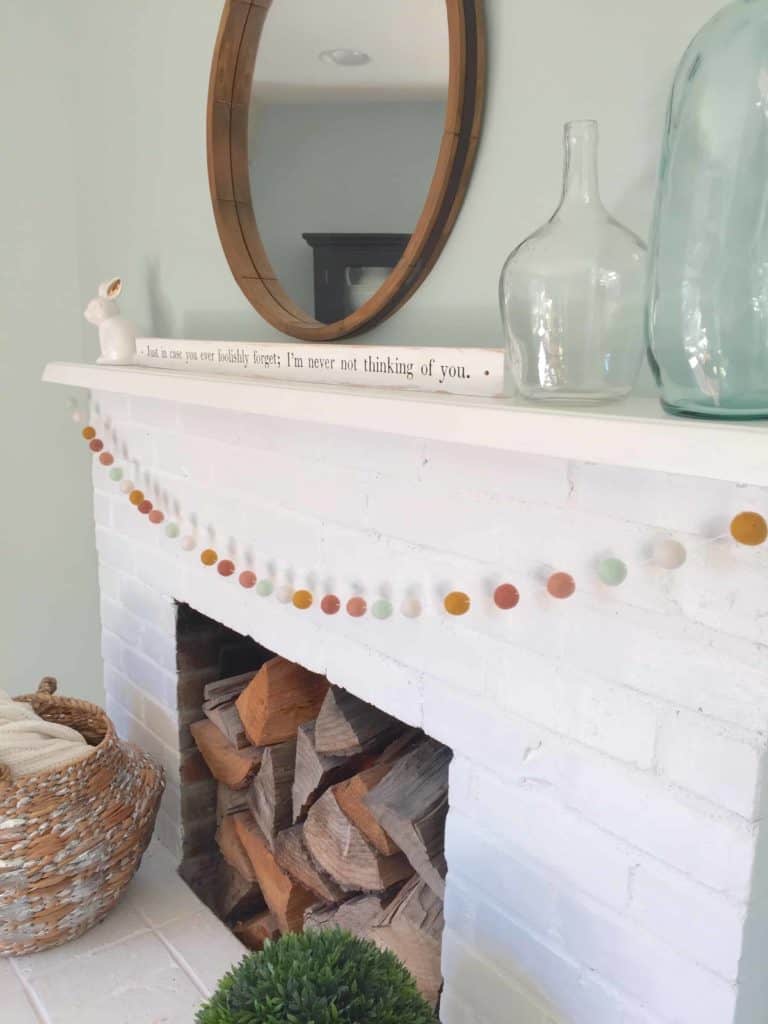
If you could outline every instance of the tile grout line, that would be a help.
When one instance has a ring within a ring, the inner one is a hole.
[[[13,957],[9,957],[8,960],[11,970],[17,978],[34,1013],[42,1024],[53,1024],[52,1020],[49,1015],[41,999],[34,989],[31,983],[22,973],[16,964]]]
[[[161,932],[152,923],[140,907],[136,906],[135,910],[146,924],[151,931],[165,947],[173,959],[187,976],[205,999],[209,999],[212,993],[207,988],[186,959]]]

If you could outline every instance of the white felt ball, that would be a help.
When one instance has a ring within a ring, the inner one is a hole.
[[[193,551],[196,545],[195,538],[190,535],[186,535],[181,539],[180,544],[184,551]]]
[[[134,483],[130,480],[123,480],[120,485],[120,489],[123,493],[128,494],[132,492],[135,488]]]
[[[275,597],[278,602],[282,604],[289,604],[292,600],[294,592],[293,588],[289,584],[284,584],[275,589]]]
[[[422,605],[419,599],[415,597],[408,597],[403,602],[401,608],[402,615],[408,618],[413,619],[420,617],[422,613]]]
[[[653,560],[654,564],[661,568],[668,570],[676,570],[682,567],[687,561],[687,553],[685,548],[680,542],[670,539],[664,539],[656,542],[653,549]]]
[[[79,410],[75,409],[72,413],[71,416],[73,423],[80,424],[83,420],[83,413]]]

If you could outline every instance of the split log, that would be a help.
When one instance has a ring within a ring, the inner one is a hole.
[[[249,950],[257,952],[262,950],[267,940],[276,940],[280,935],[279,926],[274,916],[269,911],[265,911],[236,925],[233,930],[235,935]]]
[[[235,814],[223,818],[216,832],[216,841],[222,856],[228,865],[232,868],[242,877],[250,882],[256,882],[256,876],[246,851],[235,826]]]
[[[329,903],[335,903],[344,899],[346,893],[315,862],[310,855],[303,838],[304,825],[300,824],[281,832],[277,837],[275,845],[275,856],[279,865],[286,873],[309,891],[315,894],[319,900]]]
[[[337,756],[349,756],[370,750],[378,741],[382,745],[392,740],[402,728],[401,723],[372,705],[361,700],[342,688],[331,686],[328,690],[317,718],[315,734],[315,745],[318,753]]]
[[[247,804],[260,828],[270,845],[274,850],[274,840],[277,833],[290,827],[293,819],[292,810],[292,791],[296,758],[296,738],[265,748],[260,770],[247,791]]]
[[[267,905],[272,912],[282,933],[302,931],[304,911],[316,901],[315,897],[286,874],[277,863],[263,835],[251,815],[247,813],[233,816],[237,833],[245,849]]]
[[[235,790],[223,783],[219,782],[217,786],[217,800],[216,815],[217,825],[221,823],[222,819],[227,816],[232,814],[239,813],[247,809],[247,791],[243,790]]]
[[[195,742],[211,772],[216,779],[235,789],[245,788],[258,769],[262,758],[262,748],[250,747],[240,750],[233,748],[221,731],[207,718],[190,725],[190,730]]]
[[[337,784],[333,788],[337,801],[347,818],[359,829],[367,840],[382,854],[391,855],[400,852],[399,847],[380,825],[364,801],[367,795],[389,772],[395,763],[421,735],[420,730],[410,729],[386,748],[374,765],[349,779]]]
[[[386,904],[386,898],[380,895],[363,895],[358,897],[354,897],[339,905],[331,905],[325,904],[310,908],[305,912],[304,927],[308,930],[327,930],[335,928],[341,928],[360,938],[367,938],[373,922],[379,918]]]
[[[294,780],[292,798],[294,823],[303,820],[312,804],[333,784],[343,779],[356,770],[349,766],[349,759],[318,754],[315,747],[315,722],[310,722],[300,726],[298,731]]]
[[[424,998],[434,1007],[437,1003],[442,984],[441,967],[441,947],[444,922],[442,900],[434,894],[428,885],[416,876],[402,888],[392,902],[372,924],[367,936],[380,948],[391,950],[412,974]]]
[[[394,884],[411,876],[413,869],[403,854],[384,856],[368,843],[359,830],[348,820],[339,806],[332,791],[327,791],[310,809],[304,829],[304,840],[311,856],[345,891],[383,892]]]
[[[210,683],[204,687],[202,709],[207,718],[215,724],[224,734],[232,745],[238,749],[243,749],[249,746],[249,741],[234,702],[254,677],[253,671],[244,674]]]
[[[328,682],[324,677],[309,671],[300,666],[278,657],[270,660],[263,666],[237,699],[236,706],[250,742],[258,746],[276,744],[295,737],[299,725],[316,717],[319,711],[328,688]]]
[[[444,896],[446,867],[444,853],[444,835],[448,804],[448,774],[452,753],[448,748],[426,736],[400,759],[364,800],[379,824],[404,853],[415,870],[441,900]]]
[[[219,869],[216,884],[216,907],[219,917],[230,924],[251,918],[265,909],[265,903],[258,883],[245,878],[222,858],[219,862]]]

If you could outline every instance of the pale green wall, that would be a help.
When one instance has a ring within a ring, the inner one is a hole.
[[[604,195],[616,214],[641,233],[647,233],[666,99],[674,66],[694,31],[720,6],[719,0],[580,0],[486,0],[490,49],[488,113],[476,174],[458,226],[432,276],[404,311],[367,338],[373,342],[502,344],[496,298],[498,273],[508,251],[550,215],[560,195],[562,123],[569,118],[594,117],[602,122]],[[81,127],[79,224],[81,229],[80,266],[85,290],[110,273],[126,277],[125,308],[136,315],[144,330],[167,335],[242,340],[274,337],[239,293],[220,251],[210,208],[205,160],[205,108],[210,58],[222,4],[216,0],[78,0],[84,26],[79,54]]]
[[[0,185],[0,688],[15,693],[30,691],[44,673],[59,676],[62,692],[100,698],[101,686],[89,460],[69,418],[66,392],[40,383],[41,370],[48,359],[83,360],[77,265],[72,87],[73,40],[59,4],[4,3],[0,12],[0,120],[2,135]]]

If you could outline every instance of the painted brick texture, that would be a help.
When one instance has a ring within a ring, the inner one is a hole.
[[[120,732],[155,753],[168,770],[171,784],[160,815],[160,838],[180,853],[180,764],[178,674],[197,666],[177,666],[175,599],[317,672],[453,747],[443,1024],[754,1024],[760,960],[749,943],[765,932],[766,899],[760,830],[768,715],[766,587],[768,550],[745,550],[721,539],[732,516],[745,508],[768,509],[768,492],[726,484],[345,431],[103,394],[96,396],[101,427],[149,498],[196,529],[201,542],[282,582],[400,601],[415,585],[428,609],[422,620],[359,621],[298,612],[220,578],[135,512],[99,465],[94,467],[96,542],[99,553],[107,704]],[[689,546],[689,563],[679,574],[664,573],[647,563],[650,543],[670,530]],[[595,579],[595,559],[608,552],[628,561],[632,572],[623,588],[608,591]],[[554,569],[572,572],[580,587],[570,602],[553,602],[541,584]],[[441,595],[455,587],[474,595],[472,615],[453,621],[439,611]],[[503,614],[489,601],[495,584],[509,578],[524,596],[517,610]]]

